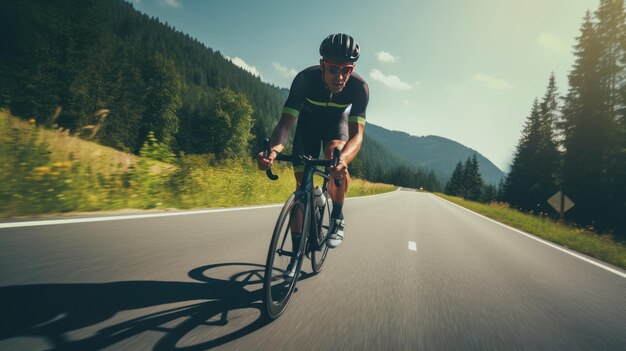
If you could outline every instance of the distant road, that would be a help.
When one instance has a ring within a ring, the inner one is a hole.
[[[323,273],[312,277],[308,260],[290,306],[281,318],[267,325],[261,318],[261,280],[269,237],[280,208],[276,206],[243,210],[91,222],[0,228],[0,350],[204,350],[212,348],[236,350],[626,350],[626,280],[622,269],[595,265],[470,212],[426,192],[398,191],[383,195],[350,200],[345,204],[346,238],[342,246],[331,252]]]

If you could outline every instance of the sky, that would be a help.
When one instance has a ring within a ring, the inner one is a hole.
[[[502,170],[508,172],[515,150],[534,99],[543,97],[550,74],[554,72],[560,93],[564,96],[568,88],[567,77],[574,62],[573,49],[587,10],[596,11],[600,0],[400,0],[378,1],[368,0],[318,1],[283,0],[128,0],[141,12],[156,17],[226,56],[235,64],[260,77],[262,81],[288,89],[296,72],[319,62],[319,44],[330,33],[347,33],[354,37],[361,47],[361,53],[355,71],[368,82],[370,90],[367,121],[391,130],[398,130],[417,136],[436,135],[454,140],[481,153]]]

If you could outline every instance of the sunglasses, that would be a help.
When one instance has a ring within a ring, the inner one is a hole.
[[[340,74],[345,76],[351,74],[355,66],[354,64],[348,64],[344,65],[336,64],[325,61],[324,62],[324,68],[330,73],[334,75],[336,75]]]

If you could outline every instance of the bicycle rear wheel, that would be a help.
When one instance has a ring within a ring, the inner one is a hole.
[[[304,222],[304,206],[301,202],[297,200],[295,194],[292,194],[285,204],[278,218],[269,247],[265,270],[264,283],[264,299],[265,311],[268,317],[272,320],[278,318],[286,308],[293,292],[301,269],[303,259],[301,254],[298,260],[294,278],[289,279],[284,275],[292,257],[297,254],[299,248],[293,248],[291,234],[292,221],[296,218],[296,212],[300,213],[301,222]]]
[[[329,248],[326,244],[326,236],[327,238],[330,223],[331,203],[333,202],[329,200],[328,193],[325,193],[326,203],[324,210],[323,218],[320,231],[318,233],[318,237],[314,243],[312,239],[310,242],[311,244],[316,246],[317,242],[322,241],[317,250],[311,250],[311,261],[312,269],[314,273],[319,273],[322,269],[324,265],[328,252]]]

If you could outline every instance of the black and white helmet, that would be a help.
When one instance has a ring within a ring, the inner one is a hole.
[[[354,62],[358,60],[360,53],[360,49],[354,38],[346,34],[340,33],[330,35],[323,40],[320,46],[319,52],[323,59],[335,62]]]

